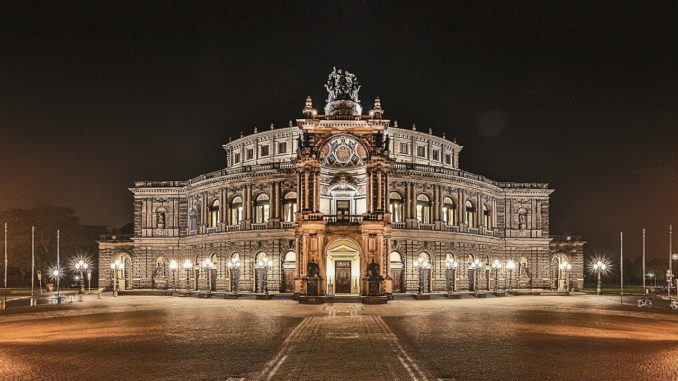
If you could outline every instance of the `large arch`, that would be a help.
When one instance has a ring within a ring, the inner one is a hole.
[[[562,267],[562,265],[568,263],[568,258],[566,254],[561,253],[557,253],[552,256],[550,264],[551,274],[551,289],[564,290],[567,288],[567,270]]]
[[[328,294],[351,294],[356,295],[360,294],[360,277],[361,271],[360,262],[361,252],[360,245],[352,239],[346,238],[339,238],[330,242],[326,247],[326,278]]]

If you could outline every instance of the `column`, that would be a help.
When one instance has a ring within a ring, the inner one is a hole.
[[[309,175],[308,171],[304,171],[304,198],[303,209],[310,209],[309,206]]]
[[[368,175],[367,181],[366,198],[366,208],[367,212],[371,213],[373,212],[372,203],[373,196],[372,192],[373,176],[372,172],[370,171]]]
[[[382,210],[383,212],[384,208],[382,202],[382,188],[383,190],[382,183],[382,174],[380,170],[377,174],[377,183],[378,187],[377,192],[378,192],[377,199],[377,209]]]
[[[314,205],[314,212],[318,212],[320,208],[320,188],[319,179],[320,181],[319,170],[318,172],[314,172],[314,200],[315,198]]]
[[[410,187],[411,189],[410,194],[412,197],[412,201],[410,204],[411,209],[410,210],[410,214],[411,218],[417,218],[417,194],[414,190],[414,183],[410,183]]]

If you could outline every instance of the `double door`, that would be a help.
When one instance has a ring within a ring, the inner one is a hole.
[[[341,260],[339,261],[335,261],[335,293],[351,293],[351,260]]]

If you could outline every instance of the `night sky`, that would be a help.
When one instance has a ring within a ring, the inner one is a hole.
[[[0,210],[49,204],[73,207],[85,223],[119,226],[132,220],[132,197],[127,189],[136,180],[184,180],[225,166],[222,144],[232,137],[299,118],[307,95],[313,96],[315,108],[322,109],[326,95],[323,85],[333,66],[344,68],[359,76],[363,107],[370,110],[374,97],[380,95],[386,118],[400,122],[398,126],[445,134],[463,145],[461,168],[498,180],[548,182],[556,190],[551,201],[551,233],[585,235],[589,252],[605,252],[617,257],[619,230],[625,231],[625,254],[639,255],[642,226],[648,228],[648,254],[665,259],[668,251],[668,223],[678,224],[678,170],[676,163],[678,96],[678,5],[674,2],[537,2],[522,6],[512,2],[327,2],[182,3],[56,2],[16,2],[0,3]]]

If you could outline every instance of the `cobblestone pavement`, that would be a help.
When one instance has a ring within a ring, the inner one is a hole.
[[[127,296],[116,298],[90,299],[64,306],[40,306],[31,311],[27,307],[0,313],[0,379],[33,380],[53,379],[118,380],[223,380],[243,378],[247,380],[439,380],[528,380],[532,379],[661,380],[678,380],[678,314],[665,310],[639,311],[631,305],[620,307],[617,298],[604,296],[558,297],[518,297],[429,301],[397,300],[381,306],[340,303],[315,306],[300,305],[290,300],[235,300]]]

